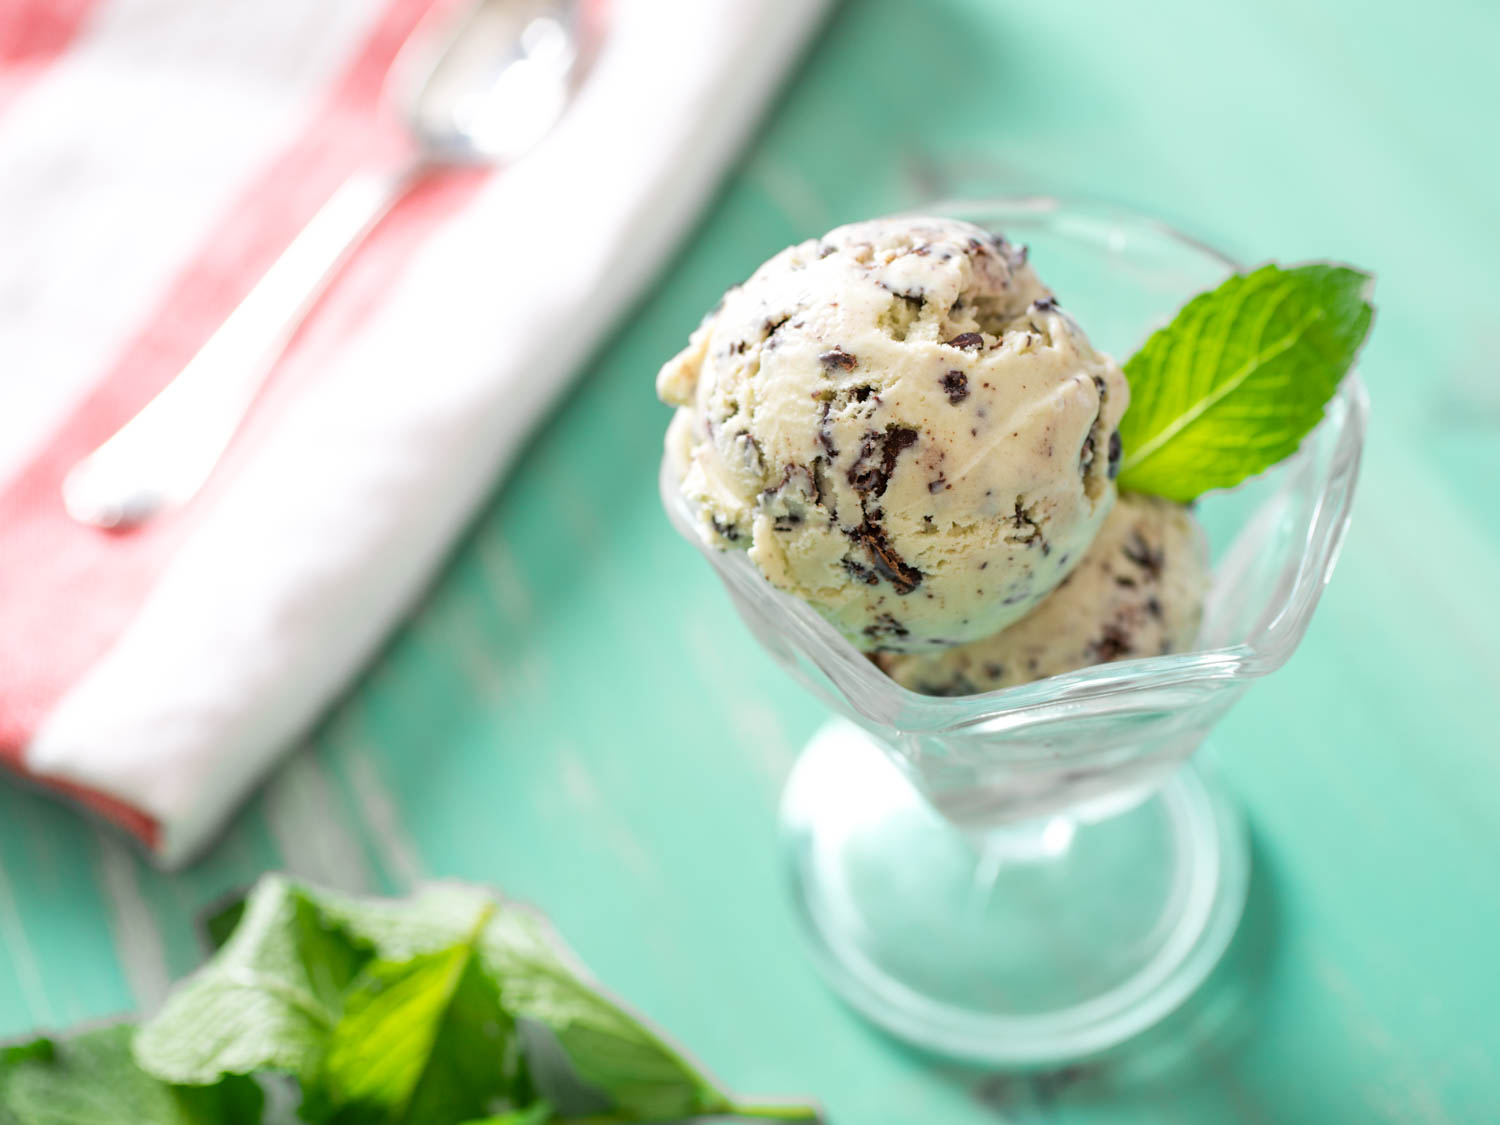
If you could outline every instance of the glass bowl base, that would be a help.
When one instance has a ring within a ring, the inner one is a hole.
[[[1171,1012],[1199,986],[1222,955],[1239,921],[1248,883],[1249,849],[1243,822],[1233,804],[1196,765],[1184,765],[1157,788],[1091,819],[1064,815],[978,834],[961,833],[937,814],[863,731],[842,719],[824,727],[803,752],[783,799],[783,827],[794,893],[821,969],[835,989],[862,1014],[900,1039],[940,1054],[995,1066],[1048,1067],[1100,1053],[1143,1031]]]

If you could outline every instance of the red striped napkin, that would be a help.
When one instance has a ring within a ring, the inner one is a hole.
[[[400,153],[401,135],[377,99],[392,59],[434,0],[267,0],[230,6],[181,0],[0,0],[0,358],[0,764],[68,794],[137,834],[167,864],[190,857],[372,652],[565,379],[684,231],[813,25],[823,4],[796,0],[614,0],[604,49],[576,106],[531,158],[501,174],[451,174],[415,191],[377,229],[297,338],[220,469],[190,508],[125,535],[73,525],[59,504],[62,474],[142,406],[186,362],[347,175]]]

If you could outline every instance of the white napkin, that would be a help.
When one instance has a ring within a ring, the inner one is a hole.
[[[292,746],[406,610],[525,436],[625,305],[648,283],[701,207],[825,8],[824,0],[617,0],[605,48],[574,107],[543,146],[521,164],[494,177],[436,232],[323,372],[286,403],[274,432],[242,459],[113,646],[48,712],[23,754],[27,773],[107,795],[156,821],[156,854],[170,866],[201,849],[277,756]],[[0,391],[18,404],[0,430],[0,481],[87,378],[29,394],[8,375]],[[43,274],[52,243],[73,264],[88,260],[65,229],[69,217],[0,189],[0,225],[25,226],[30,259]],[[75,91],[106,80],[113,47],[133,34],[128,10],[149,7],[147,0],[110,0],[84,56],[69,63]],[[255,22],[259,55],[278,59],[279,35],[308,33],[305,0],[262,0],[234,17]],[[322,41],[297,43],[297,74],[311,74],[366,15],[369,7],[337,0],[314,21]],[[147,157],[122,186],[121,221],[133,202],[167,226]],[[216,62],[162,45],[160,66],[184,83],[213,84]],[[23,337],[14,346],[37,372],[48,362],[48,341],[16,322],[0,304],[0,329]],[[29,137],[65,158],[69,147],[94,145],[122,153],[132,138],[79,135]],[[99,331],[122,334],[134,309],[107,307]],[[0,154],[17,142],[19,104],[0,123]],[[223,146],[224,179],[235,176],[233,144],[215,132],[201,143]],[[188,23],[224,8],[181,2]],[[276,109],[243,116],[265,130],[276,129]],[[45,292],[27,312],[47,326]],[[97,272],[132,268],[119,260],[95,263]],[[282,88],[289,115],[299,93]],[[88,354],[87,340],[62,347]]]

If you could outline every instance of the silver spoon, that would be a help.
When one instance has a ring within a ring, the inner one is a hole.
[[[402,106],[417,154],[398,167],[356,174],[343,184],[185,368],[131,420],[69,472],[62,485],[64,506],[73,520],[107,529],[134,526],[191,499],[212,471],[296,327],[363,236],[419,179],[446,166],[508,163],[524,155],[548,133],[568,105],[592,53],[582,25],[582,0],[475,0],[435,37],[417,35],[393,68],[384,95]]]

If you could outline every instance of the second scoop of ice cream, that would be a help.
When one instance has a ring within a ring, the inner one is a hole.
[[[1189,509],[1161,498],[1122,493],[1083,560],[1067,579],[1028,617],[991,637],[940,652],[915,654],[881,654],[875,660],[893,679],[912,690],[931,695],[965,695],[995,690],[1114,660],[1159,655],[1190,648],[1198,632],[1209,579],[1206,540]]]
[[[771,583],[804,599],[865,651],[928,651],[987,637],[1026,615],[1078,564],[1113,502],[1118,423],[1129,398],[1119,366],[1093,348],[1030,268],[1024,251],[973,225],[948,219],[900,218],[848,225],[779,253],[729,294],[657,378],[660,397],[679,408],[668,436],[669,455],[706,535],[721,547],[743,550]]]

